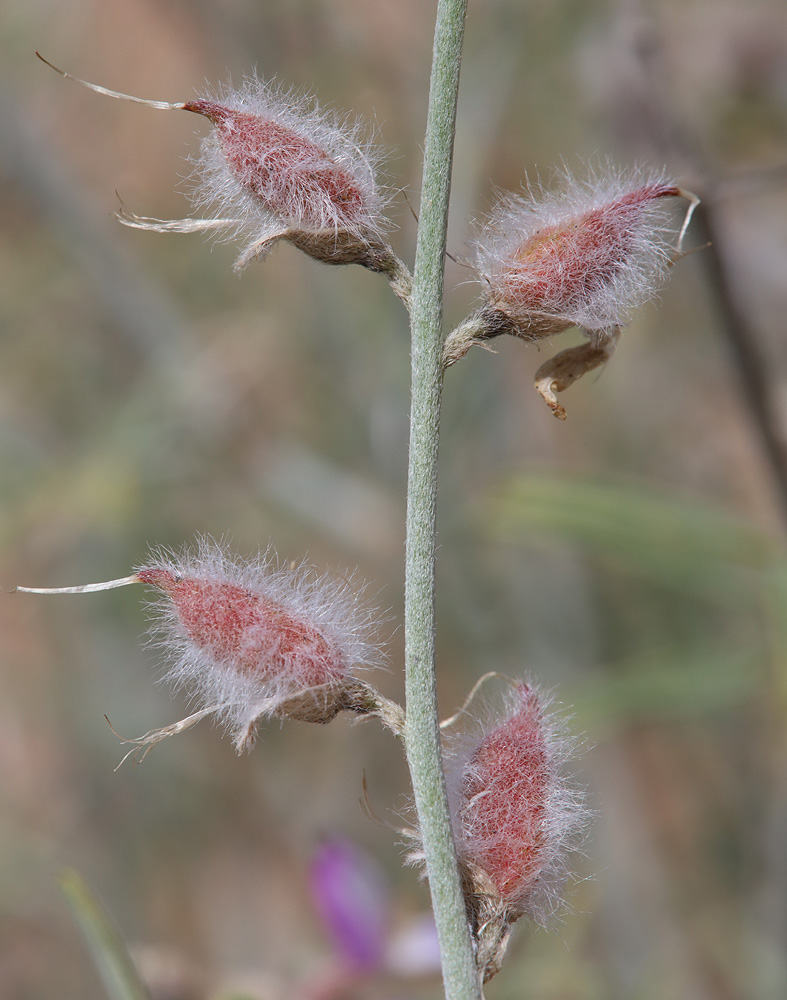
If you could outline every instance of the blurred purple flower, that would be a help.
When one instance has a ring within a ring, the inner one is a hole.
[[[389,901],[387,888],[383,875],[375,863],[348,840],[332,839],[324,842],[318,849],[311,863],[310,882],[314,905],[339,954],[346,963],[358,971],[368,972],[380,970],[384,963],[388,935],[389,913]]]
[[[439,976],[441,969],[439,945],[432,912],[424,912],[410,919],[388,942],[386,958],[386,965],[389,971],[399,977]]]

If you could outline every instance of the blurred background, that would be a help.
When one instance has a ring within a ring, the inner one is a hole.
[[[689,242],[714,246],[683,259],[658,301],[639,310],[609,367],[566,393],[567,423],[558,423],[532,390],[532,375],[546,355],[509,339],[469,355],[446,379],[441,463],[439,582],[439,693],[444,716],[454,712],[477,677],[489,669],[534,678],[553,692],[585,748],[575,770],[598,816],[568,892],[570,907],[554,930],[517,926],[508,960],[487,997],[547,1000],[776,1000],[787,995],[787,349],[787,12],[781,0],[472,0],[467,24],[452,205],[446,324],[459,323],[479,293],[462,261],[472,220],[489,210],[496,189],[600,159],[660,165],[706,200]],[[0,585],[60,586],[125,576],[154,543],[176,547],[202,533],[228,538],[239,553],[273,544],[281,556],[344,572],[356,568],[391,619],[379,636],[389,644],[389,670],[377,680],[388,696],[402,698],[401,610],[409,366],[406,315],[384,281],[359,268],[324,268],[285,246],[237,278],[232,247],[188,236],[127,231],[113,220],[117,191],[132,211],[170,219],[189,214],[183,179],[206,122],[105,99],[58,77],[34,58],[35,49],[76,75],[134,95],[176,101],[252,70],[319,94],[320,102],[366,116],[390,152],[386,179],[394,189],[395,249],[411,265],[420,175],[434,3],[332,0],[258,4],[248,0],[5,0],[0,11],[0,543]],[[0,596],[0,999],[108,996],[57,880],[66,867],[80,873],[133,953],[155,1000],[439,996],[424,887],[403,861],[395,826],[407,804],[407,777],[398,745],[372,724],[271,725],[242,759],[208,722],[158,747],[142,765],[113,771],[125,750],[103,716],[125,737],[181,719],[188,705],[161,686],[158,655],[140,644],[147,624],[137,589],[78,597]],[[379,957],[360,975],[332,936],[308,874],[326,841],[339,844],[380,912]],[[364,773],[379,823],[359,807]]]

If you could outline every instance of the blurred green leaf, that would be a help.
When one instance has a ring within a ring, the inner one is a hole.
[[[706,504],[682,498],[656,495],[642,487],[603,483],[582,478],[534,475],[517,477],[497,493],[484,508],[484,519],[497,539],[542,544],[545,536],[576,543],[595,557],[630,574],[673,587],[702,592],[705,596],[730,597],[752,592],[751,584],[761,572],[784,560],[783,543],[765,529]]]
[[[69,869],[60,874],[59,883],[74,916],[79,925],[91,955],[111,1000],[150,1000],[150,996],[137,971],[122,939],[111,924],[109,918],[93,895],[88,886],[77,872]]]
[[[259,998],[245,992],[239,993],[235,991],[228,993],[220,993],[217,998],[217,1000],[259,1000]]]
[[[615,671],[601,676],[595,675],[590,683],[564,692],[580,728],[596,733],[620,722],[635,720],[678,721],[728,710],[749,700],[757,690],[763,669],[761,653],[756,650],[724,651],[711,646],[700,649],[667,649],[649,652],[646,656],[615,664]]]

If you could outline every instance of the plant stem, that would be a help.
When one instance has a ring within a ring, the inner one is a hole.
[[[450,179],[462,43],[467,0],[438,0],[416,258],[411,300],[412,392],[407,517],[405,606],[406,711],[405,742],[441,954],[446,1000],[479,1000],[481,993],[454,846],[441,756],[435,681],[434,575],[438,437],[442,380],[442,301]]]

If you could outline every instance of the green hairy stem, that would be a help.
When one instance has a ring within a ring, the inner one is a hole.
[[[481,993],[454,846],[441,757],[435,681],[435,654],[434,575],[438,437],[442,380],[442,305],[448,207],[460,64],[467,0],[439,0],[435,33],[416,258],[411,300],[412,400],[408,491],[405,602],[406,714],[405,742],[441,953],[446,1000],[479,1000]]]

